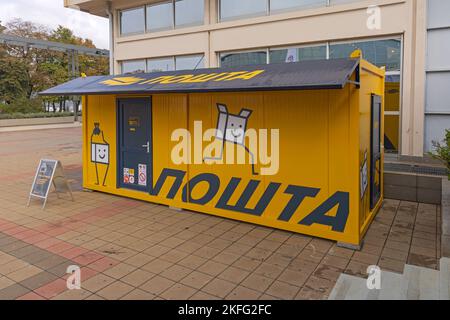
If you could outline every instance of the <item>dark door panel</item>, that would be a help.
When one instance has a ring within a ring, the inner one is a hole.
[[[376,206],[381,196],[381,163],[382,159],[381,154],[381,127],[382,123],[381,114],[381,105],[382,101],[380,96],[376,95],[372,95],[371,110],[371,166],[370,173],[371,171],[370,182],[370,190],[371,194],[370,199],[370,205],[372,210]]]
[[[119,158],[118,175],[119,179],[117,187],[149,192],[152,184],[151,174],[152,170],[152,133],[151,98],[134,98],[132,99],[118,99],[118,118],[119,132],[118,136]]]

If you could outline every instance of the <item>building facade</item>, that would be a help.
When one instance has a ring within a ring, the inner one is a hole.
[[[386,68],[386,126],[385,149],[407,157],[421,157],[432,148],[432,141],[443,139],[445,128],[450,128],[450,89],[450,50],[450,0],[215,0],[65,0],[65,6],[110,18],[111,55],[111,69],[114,74],[142,71],[149,72],[160,70],[183,70],[210,67],[246,65],[348,57],[351,52],[358,48],[362,50],[364,58],[375,64]]]

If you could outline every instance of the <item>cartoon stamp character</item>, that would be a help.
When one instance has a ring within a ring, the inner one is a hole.
[[[105,186],[105,184],[109,169],[109,159],[110,155],[109,150],[109,143],[105,140],[103,131],[100,128],[100,123],[94,123],[94,127],[93,131],[91,135],[91,162],[95,164],[96,174],[96,185],[100,185],[99,178],[99,174],[98,165],[106,165],[106,170],[103,179],[102,186]]]
[[[222,148],[219,157],[206,158],[203,160],[219,160],[223,158],[223,151],[225,147],[225,143],[228,141],[241,146],[245,148],[246,152],[250,153],[252,168],[252,174],[257,176],[254,165],[255,162],[253,153],[245,146],[245,135],[247,128],[248,119],[252,113],[252,110],[246,109],[242,109],[239,114],[230,114],[226,105],[218,102],[217,107],[219,114],[216,133],[216,139],[223,141]]]

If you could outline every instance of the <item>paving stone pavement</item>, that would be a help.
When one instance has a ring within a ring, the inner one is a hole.
[[[30,300],[53,299],[264,299],[326,299],[341,272],[365,277],[368,265],[377,264],[383,269],[401,273],[405,263],[437,269],[440,256],[440,207],[432,205],[392,200],[386,200],[367,234],[362,251],[355,251],[337,247],[334,242],[192,212],[173,210],[167,207],[99,193],[81,192],[81,128],[64,128],[60,129],[0,133],[0,299],[23,299]],[[74,189],[75,203],[63,196],[59,199],[51,193],[46,210],[42,210],[39,201],[33,201],[30,207],[26,206],[30,186],[40,157],[60,159]],[[67,268],[73,265],[81,267],[81,290],[67,290]]]

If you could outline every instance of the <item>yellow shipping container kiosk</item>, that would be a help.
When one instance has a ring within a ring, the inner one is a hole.
[[[380,206],[383,198],[383,165],[384,71],[355,55],[348,59],[310,61],[286,64],[164,72],[115,76],[83,77],[45,91],[41,95],[83,95],[83,182],[84,188],[295,232],[333,240],[355,246],[360,245],[362,238]]]

